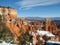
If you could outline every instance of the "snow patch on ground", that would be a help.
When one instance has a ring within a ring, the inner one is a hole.
[[[17,44],[13,44],[7,43],[4,41],[1,43],[0,44],[1,45],[15,45]]]
[[[37,30],[37,34],[39,35],[43,34],[41,35],[45,35],[49,37],[53,37],[56,36],[51,33],[47,31],[45,31]]]
[[[60,44],[60,42],[56,41],[47,41],[47,43],[53,43]]]
[[[38,29],[36,35],[43,35],[44,36],[45,35],[49,37],[54,37],[56,36],[51,33],[47,31],[39,30]],[[32,33],[33,37],[35,34],[33,31]]]

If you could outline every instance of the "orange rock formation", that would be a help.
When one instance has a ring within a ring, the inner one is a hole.
[[[11,32],[14,36],[15,40],[17,40],[17,37],[18,39],[20,32],[21,27],[22,28],[25,34],[27,31],[32,31],[36,32],[37,29],[44,29],[42,30],[46,29],[44,30],[49,31],[55,34],[57,34],[55,33],[59,31],[58,30],[56,23],[51,24],[50,21],[50,20],[51,19],[47,18],[46,17],[45,24],[40,23],[42,22],[36,21],[32,21],[28,23],[28,21],[23,18],[22,19],[18,19],[16,10],[12,8],[6,7],[0,7],[0,15],[4,16],[3,17],[3,20],[5,24],[10,30]]]

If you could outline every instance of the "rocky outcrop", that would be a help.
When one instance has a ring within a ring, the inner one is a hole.
[[[50,20],[51,19],[47,18],[46,17],[45,24],[42,23],[38,21],[30,21],[30,22],[26,20],[24,19],[26,18],[19,18],[17,17],[17,13],[15,9],[8,7],[0,7],[0,15],[2,15],[3,22],[5,23],[5,24],[9,29],[14,36],[14,39],[17,40],[17,39],[20,35],[20,30],[22,29],[25,34],[27,31],[31,31],[32,33],[32,31],[36,33],[37,29],[48,31],[50,31],[52,33],[56,34],[57,31],[58,33],[58,29],[56,23],[51,24],[50,21]]]
[[[6,7],[0,6],[0,15],[2,15],[3,22],[5,23],[5,24],[9,29],[16,39],[19,33],[19,29],[16,25],[15,23],[14,25],[15,20],[17,17],[17,13],[15,9],[8,7]]]

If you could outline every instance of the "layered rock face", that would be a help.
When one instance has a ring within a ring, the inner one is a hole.
[[[16,18],[17,17],[17,13],[15,9],[8,7],[0,7],[0,15],[8,16],[8,17],[12,18]]]
[[[14,37],[15,42],[17,39],[20,35],[19,36],[20,32],[20,29],[23,28],[25,34],[28,28],[28,26],[26,22],[25,18],[19,18],[17,17],[17,13],[15,9],[8,7],[0,7],[0,14],[2,17],[3,23],[8,27],[6,28],[10,28],[9,29],[14,36]]]
[[[42,22],[36,21],[30,21],[30,22],[26,20],[24,19],[26,18],[19,18],[17,17],[17,13],[15,9],[8,7],[0,7],[0,15],[2,15],[3,22],[4,22],[7,27],[8,29],[9,27],[9,29],[14,36],[14,39],[17,40],[17,39],[20,35],[19,36],[20,32],[21,27],[22,28],[24,33],[26,33],[28,31],[35,32],[36,34],[37,29],[39,29],[51,32],[52,33],[56,34],[57,31],[58,33],[58,29],[56,23],[51,24],[50,21],[50,19],[48,17],[45,21],[45,24],[40,23]],[[59,37],[59,39],[60,39],[60,38]]]
[[[16,25],[18,24],[14,22],[17,21],[14,19],[17,19],[17,13],[15,9],[8,7],[2,7],[1,5],[0,10],[0,15],[2,16],[3,24],[4,22],[7,27],[8,29],[9,27],[9,29],[16,39],[19,33],[18,29],[19,31],[19,29]],[[15,23],[15,24],[14,25],[14,23]]]

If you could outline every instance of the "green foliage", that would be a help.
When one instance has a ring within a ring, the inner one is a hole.
[[[2,21],[2,16],[0,14],[0,40],[4,41],[2,40],[10,42],[12,39],[13,41],[13,37],[9,34],[10,31],[9,30]]]
[[[0,23],[2,20],[2,16],[0,14]]]
[[[20,35],[18,39],[19,41],[19,45],[28,45],[28,42],[30,42],[30,37],[31,37],[28,32],[28,30],[26,34],[24,34],[23,29],[20,29]]]

